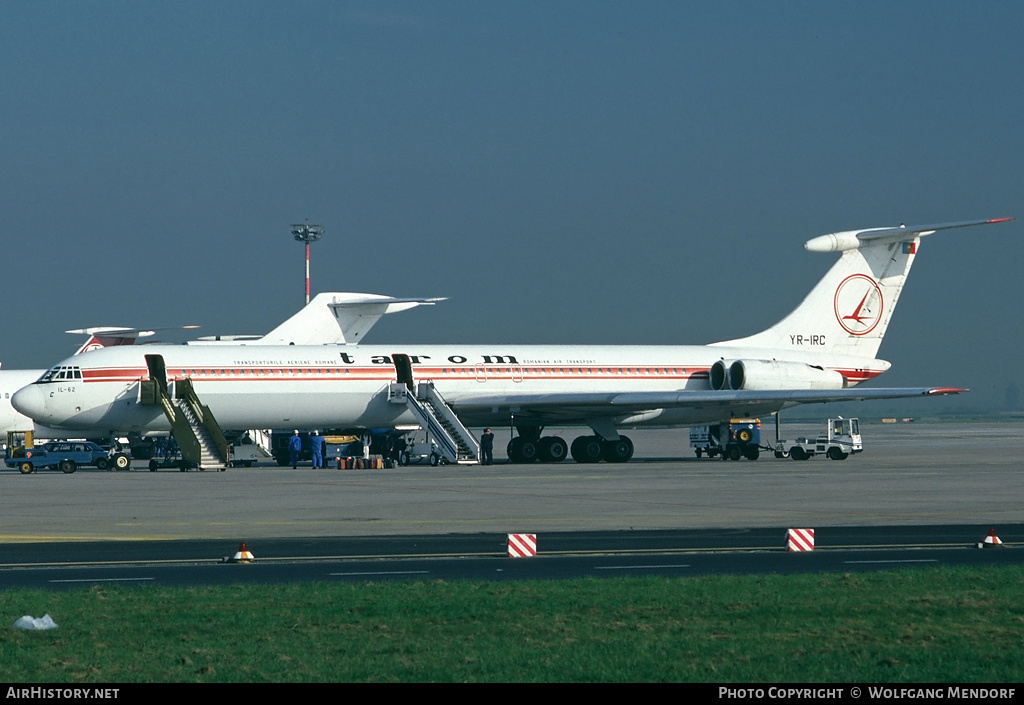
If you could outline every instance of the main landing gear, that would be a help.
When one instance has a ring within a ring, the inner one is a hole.
[[[602,461],[620,463],[628,462],[633,457],[634,447],[632,442],[628,437],[620,435],[619,440],[613,441],[605,440],[599,436],[580,436],[573,441],[570,448],[562,437],[554,436],[541,437],[542,428],[532,427],[528,428],[517,427],[519,435],[510,440],[507,447],[508,458],[513,463],[532,463],[538,461],[546,463],[561,462],[569,455],[578,463],[594,463]]]

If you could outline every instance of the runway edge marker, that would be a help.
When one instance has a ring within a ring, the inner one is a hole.
[[[253,555],[247,548],[246,543],[242,542],[239,545],[238,551],[230,558],[225,557],[225,562],[246,564],[251,563],[255,560]]]
[[[787,532],[786,548],[788,552],[801,552],[814,550],[814,529],[795,529],[791,528]]]
[[[531,557],[536,555],[537,549],[537,543],[536,534],[508,534],[507,553],[508,557],[513,558]]]
[[[990,528],[987,535],[980,541],[976,544],[978,548],[993,547],[1002,546],[1003,544],[1002,540],[996,535],[994,528]]]

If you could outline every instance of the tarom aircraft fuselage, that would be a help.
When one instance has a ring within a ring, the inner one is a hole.
[[[469,427],[507,424],[520,405],[506,402],[497,407],[481,408],[480,396],[606,394],[610,405],[619,394],[680,391],[711,392],[709,370],[717,360],[747,358],[764,353],[754,348],[697,346],[417,346],[226,346],[213,349],[180,345],[153,345],[80,355],[61,364],[66,377],[26,388],[16,403],[24,406],[30,393],[36,420],[61,428],[84,430],[156,431],[170,428],[159,407],[137,405],[138,382],[150,378],[145,356],[162,356],[168,380],[190,378],[199,398],[214,410],[219,423],[226,429],[304,427],[385,427],[416,422],[404,409],[388,402],[388,385],[396,381],[394,353],[409,354],[416,381],[432,381]],[[639,417],[629,409],[613,416],[617,425],[635,425],[646,422],[672,425],[705,423],[720,420],[721,409],[700,407],[646,410]],[[884,360],[830,357],[828,369],[836,372],[834,389],[876,376],[890,366]],[[810,351],[790,350],[786,360],[820,366],[823,356]],[[733,400],[737,415],[749,414],[756,404]],[[475,402],[462,412],[460,401]],[[565,414],[551,412],[555,420]]]

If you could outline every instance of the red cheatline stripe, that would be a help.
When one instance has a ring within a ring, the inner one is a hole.
[[[279,372],[270,373],[264,372],[257,374],[254,368],[217,368],[217,373],[193,374],[179,370],[168,370],[170,379],[187,378],[202,382],[245,381],[339,381],[349,379],[369,379],[394,380],[393,376],[378,368],[372,369],[342,368],[345,372],[311,372],[301,371],[293,372],[286,368]],[[583,374],[549,373],[511,374],[488,371],[482,375],[467,374],[449,376],[454,380],[486,379],[491,380],[578,380],[583,381],[672,379],[685,380],[690,379],[691,375],[666,373],[599,373]],[[132,382],[149,379],[147,370],[110,370],[89,369],[83,371],[83,382]],[[418,371],[418,377],[433,378],[437,376],[450,377],[440,372],[433,374],[429,371]],[[707,379],[707,374],[693,374],[692,379]]]

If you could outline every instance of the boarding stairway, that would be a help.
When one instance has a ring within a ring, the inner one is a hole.
[[[397,404],[405,404],[429,436],[436,444],[443,458],[449,463],[477,463],[480,455],[479,445],[473,434],[463,425],[452,408],[437,391],[432,382],[419,382],[414,395],[405,383],[394,383],[389,386],[389,402]]]
[[[146,405],[160,404],[171,425],[171,432],[188,466],[197,467],[202,470],[211,469],[225,470],[230,464],[228,444],[212,413],[207,406],[200,403],[190,379],[172,380],[166,387],[157,380],[144,380],[140,382],[139,403]]]

